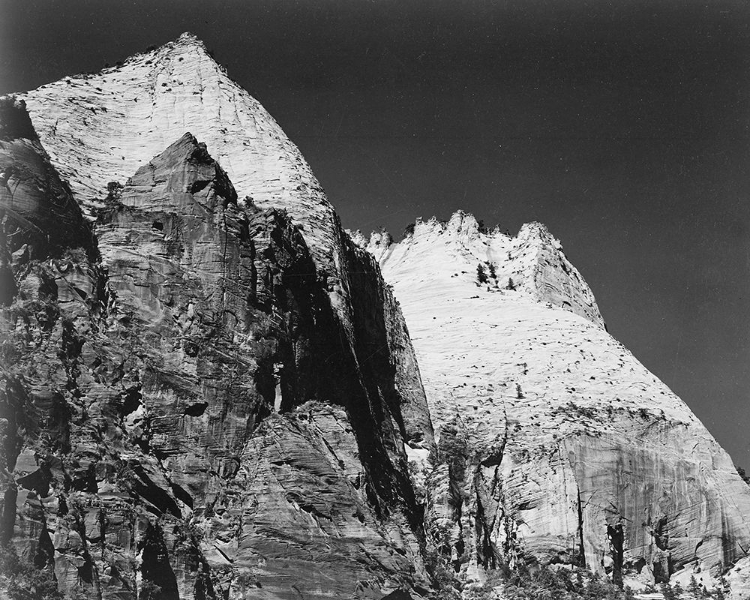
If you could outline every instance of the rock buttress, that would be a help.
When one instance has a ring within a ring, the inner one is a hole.
[[[95,222],[89,226],[39,146],[33,146],[33,161],[11,148],[6,155],[33,164],[48,187],[63,190],[27,200],[15,194],[12,206],[51,203],[83,233],[56,241],[45,210],[5,211],[14,237],[5,235],[3,250],[15,287],[2,315],[3,346],[2,387],[4,474],[3,540],[53,573],[62,592],[98,598],[135,598],[137,594],[186,599],[258,597],[269,598],[377,597],[399,588],[414,590],[429,583],[420,558],[421,516],[406,469],[404,441],[430,443],[431,432],[418,376],[402,377],[412,352],[403,328],[391,333],[394,305],[367,304],[369,295],[386,296],[376,270],[353,277],[352,331],[345,331],[302,236],[284,213],[239,204],[229,179],[203,146],[188,133],[96,203]],[[373,335],[386,345],[375,354],[351,332]],[[418,434],[415,418],[428,429]]]

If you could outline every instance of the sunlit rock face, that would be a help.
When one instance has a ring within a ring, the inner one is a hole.
[[[329,294],[348,333],[353,329],[348,312],[349,298],[342,235],[338,220],[320,185],[297,148],[258,101],[229,77],[224,68],[216,63],[200,40],[188,33],[157,49],[133,56],[119,66],[105,69],[99,73],[74,75],[20,95],[26,103],[31,120],[52,164],[69,184],[75,198],[89,219],[100,205],[110,182],[123,183],[140,167],[185,133],[190,132],[203,143],[229,176],[242,203],[246,198],[258,207],[283,209],[301,230],[314,262],[329,289]]]
[[[86,212],[100,205],[110,181],[124,183],[138,169],[188,131],[206,145],[208,151],[227,173],[241,199],[249,195],[257,206],[283,208],[308,227],[307,236],[319,243],[307,242],[318,251],[333,252],[333,211],[311,171],[296,147],[262,106],[227,75],[226,71],[212,59],[202,42],[190,34],[183,34],[180,38],[157,49],[131,57],[119,66],[105,69],[99,73],[74,75],[20,95],[25,101],[33,125],[53,164]]]
[[[447,222],[419,221],[398,245],[386,232],[347,235],[301,154],[259,103],[229,78],[195,37],[188,35],[98,73],[75,76],[0,100],[0,469],[0,542],[55,579],[64,596],[128,600],[143,597],[193,600],[444,597],[442,562],[465,584],[499,563],[537,559],[583,565],[617,579],[634,575],[659,582],[689,571],[708,584],[732,564],[733,598],[743,598],[745,551],[750,545],[750,495],[727,456],[683,403],[608,335],[592,293],[544,225],[529,223],[514,237],[482,228],[472,216],[459,211]]]
[[[62,175],[86,218],[94,219],[114,185],[123,185],[137,170],[187,132],[199,139],[233,182],[240,207],[248,201],[259,208],[282,210],[298,229],[308,249],[317,274],[342,329],[348,352],[356,356],[372,341],[356,337],[367,329],[367,316],[354,308],[367,303],[361,282],[375,278],[382,289],[380,274],[368,255],[351,242],[341,228],[339,220],[306,161],[268,112],[227,74],[225,69],[214,61],[202,42],[187,32],[175,41],[125,60],[123,64],[97,73],[74,75],[17,96],[25,102],[30,120],[54,168]],[[410,344],[398,343],[406,326],[388,288],[377,292],[384,299],[388,349],[400,374],[413,382],[400,387],[411,415],[427,424],[426,409],[412,406],[418,400],[410,391],[419,378]],[[429,428],[420,427],[416,437],[430,439]],[[376,372],[377,360],[369,359],[365,367]]]
[[[458,211],[448,222],[418,221],[399,244],[380,231],[368,239],[354,235],[377,258],[402,307],[415,347],[438,440],[438,456],[422,467],[430,500],[427,513],[434,541],[446,557],[469,577],[501,560],[513,562],[530,553],[546,561],[578,563],[618,579],[639,573],[650,580],[664,581],[681,568],[693,569],[707,583],[744,555],[750,543],[750,490],[737,474],[730,459],[685,404],[606,332],[592,293],[576,269],[568,262],[558,241],[540,224],[525,225],[516,237],[480,228],[473,216]]]
[[[136,129],[120,131],[120,143],[143,161],[126,177],[111,177],[106,163],[81,155],[66,161],[60,155],[78,143],[59,129],[47,140],[58,152],[55,159],[36,135],[37,116],[14,98],[3,100],[4,138],[0,145],[3,275],[9,283],[0,312],[3,360],[0,382],[3,454],[1,537],[24,559],[53,574],[66,597],[195,599],[224,598],[379,598],[397,589],[424,591],[432,584],[421,559],[422,516],[408,472],[406,448],[430,448],[433,434],[413,350],[401,314],[372,257],[342,236],[336,219],[322,196],[315,210],[329,211],[331,237],[323,240],[316,214],[304,212],[293,195],[284,198],[285,211],[240,200],[230,176],[206,145],[184,129],[151,157]],[[101,121],[82,123],[74,133],[86,139],[87,152],[108,135]],[[195,40],[183,39],[150,55],[161,62],[177,48],[205,56]],[[321,266],[325,252],[339,257],[340,294]],[[263,185],[243,178],[245,195],[262,196]],[[44,91],[51,112],[57,101],[55,83]]]

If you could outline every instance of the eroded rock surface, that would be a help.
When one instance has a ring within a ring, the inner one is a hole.
[[[12,137],[2,144],[2,169],[13,196],[3,196],[4,255],[15,285],[0,316],[3,337],[2,392],[4,458],[2,536],[23,558],[53,572],[65,595],[125,599],[155,591],[164,599],[380,597],[396,589],[424,589],[431,584],[421,561],[422,517],[408,474],[404,442],[429,446],[432,440],[429,418],[407,331],[388,326],[401,317],[370,256],[350,244],[338,250],[353,268],[348,320],[344,324],[302,235],[284,212],[240,203],[228,175],[191,134],[187,133],[136,171],[125,186],[114,185],[91,206],[88,222],[36,139]],[[57,232],[53,221],[73,224]]]
[[[733,597],[739,598],[750,541],[750,494],[721,448],[680,400],[607,334],[592,293],[544,225],[526,224],[516,237],[482,229],[472,216],[459,211],[447,222],[417,222],[406,240],[396,245],[386,232],[348,237],[301,154],[259,103],[232,81],[197,39],[189,35],[98,73],[74,76],[0,101],[0,467],[0,543],[50,575],[67,597],[188,599],[445,597],[449,590],[435,591],[437,566],[448,565],[463,583],[482,579],[485,569],[530,558],[584,565],[615,580],[635,574],[656,582],[691,571],[707,585],[732,564]],[[405,308],[416,352],[393,290]],[[426,374],[429,410],[419,370]],[[431,419],[440,427],[436,446]],[[393,287],[383,283],[379,262]]]
[[[438,439],[438,453],[422,465],[429,497],[427,516],[432,542],[465,580],[482,579],[484,570],[504,561],[512,563],[532,555],[544,561],[580,564],[615,579],[639,574],[646,580],[666,581],[680,569],[689,569],[707,586],[750,549],[750,489],[738,476],[729,457],[683,402],[606,332],[591,291],[565,257],[558,242],[539,224],[525,225],[517,237],[481,230],[472,216],[459,212],[447,223],[418,221],[410,234],[396,245],[381,231],[366,241],[357,236],[377,258],[402,307],[414,342]]]
[[[123,183],[140,167],[185,133],[190,132],[207,145],[208,150],[227,172],[242,202],[246,197],[258,207],[283,209],[301,229],[316,266],[330,279],[330,290],[343,317],[348,303],[341,243],[341,233],[335,213],[313,173],[297,148],[259,102],[228,76],[225,70],[213,60],[203,43],[191,34],[185,33],[176,40],[158,48],[129,58],[122,64],[94,74],[74,75],[19,95],[26,103],[33,125],[55,168],[70,185],[75,198],[89,218],[100,207],[109,182]]]

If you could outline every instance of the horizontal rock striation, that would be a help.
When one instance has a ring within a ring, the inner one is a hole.
[[[482,232],[473,217],[459,211],[447,223],[418,221],[402,242],[394,243],[381,231],[366,241],[402,306],[412,336],[436,430],[438,451],[422,468],[428,494],[427,523],[434,549],[465,579],[482,578],[483,569],[527,559],[578,564],[609,575],[616,581],[638,575],[646,580],[664,581],[683,568],[707,585],[745,555],[750,543],[750,488],[739,478],[729,457],[683,402],[606,332],[591,291],[565,257],[558,242],[539,224],[525,225],[514,239],[497,231]]]
[[[347,330],[303,236],[285,212],[240,202],[228,175],[191,134],[187,133],[137,170],[124,185],[111,185],[85,216],[36,139],[12,138],[2,142],[2,170],[13,196],[3,196],[3,256],[14,285],[0,314],[4,354],[0,380],[4,458],[1,541],[54,577],[65,597],[190,599],[380,597],[396,589],[425,590],[431,583],[421,560],[422,514],[409,479],[404,443],[429,446],[432,442],[429,416],[408,335],[396,305],[370,256],[348,244],[338,251],[346,260],[351,330]],[[58,231],[52,220],[72,225]],[[13,113],[23,121],[22,105]]]

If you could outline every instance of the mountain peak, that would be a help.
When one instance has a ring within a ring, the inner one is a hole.
[[[121,202],[126,205],[136,207],[142,210],[172,210],[178,213],[183,212],[185,206],[197,201],[206,209],[213,211],[217,203],[224,205],[237,203],[237,195],[233,186],[223,169],[210,155],[205,144],[198,141],[189,131],[141,168],[130,178],[122,193]],[[158,202],[153,204],[153,197],[158,197]]]
[[[355,235],[355,241],[367,249],[379,262],[384,271],[401,274],[405,278],[425,275],[454,287],[459,284],[462,288],[455,293],[477,292],[477,285],[480,293],[529,294],[537,301],[550,304],[577,314],[603,328],[604,323],[591,290],[573,265],[567,260],[560,243],[542,223],[534,222],[523,225],[515,237],[502,233],[498,227],[488,230],[470,213],[458,209],[446,222],[433,217],[426,221],[418,218],[413,226],[407,227],[406,237],[399,244],[394,244],[390,235],[383,231],[373,232],[366,244],[362,243],[365,237]]]
[[[413,341],[439,449],[424,469],[433,498],[452,498],[467,510],[453,511],[446,501],[432,503],[424,513],[432,531],[442,531],[446,552],[482,566],[490,540],[502,540],[506,553],[516,556],[513,544],[533,553],[543,549],[546,557],[562,556],[561,547],[594,570],[611,569],[612,577],[665,577],[684,567],[680,581],[686,582],[694,569],[708,588],[724,566],[744,555],[750,527],[747,521],[750,493],[734,472],[730,460],[684,403],[607,333],[590,289],[564,255],[560,242],[539,222],[528,223],[513,237],[484,229],[473,216],[459,210],[448,221],[418,220],[402,242],[385,246],[382,231],[371,237],[367,247],[378,259],[385,278],[401,306]],[[744,559],[733,575],[740,586],[748,561]],[[728,543],[712,532],[737,531]],[[463,466],[454,474],[455,463]]]
[[[176,42],[179,43],[190,44],[194,44],[199,45],[205,47],[204,43],[194,34],[185,30],[177,39]]]
[[[212,61],[215,62],[204,42],[194,34],[190,32],[184,32],[172,42],[168,42],[162,46],[156,49],[156,53],[163,52],[178,52],[182,50],[197,50],[203,54]]]
[[[90,218],[103,205],[110,182],[125,183],[131,174],[188,131],[207,146],[207,150],[226,172],[240,198],[249,197],[259,208],[284,209],[295,223],[315,222],[317,226],[305,228],[304,236],[317,265],[331,274],[337,273],[336,260],[331,255],[331,242],[339,235],[333,210],[315,176],[297,148],[261,104],[228,76],[224,68],[215,62],[200,39],[188,32],[152,51],[133,56],[120,65],[94,73],[69,77],[16,96],[24,100],[30,118],[52,164],[70,185],[74,198]]]
[[[461,233],[469,235],[475,235],[479,233],[481,228],[480,224],[473,214],[459,209],[453,213],[447,221],[439,219],[434,216],[425,221],[418,217],[412,226],[407,227],[407,236],[423,236],[434,234],[452,233],[457,234]]]
[[[473,214],[465,212],[462,210],[458,210],[450,218],[447,225],[447,230],[451,231],[471,233],[479,232],[479,224]]]

